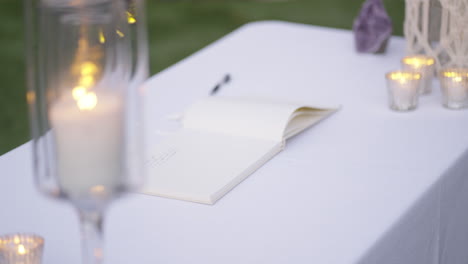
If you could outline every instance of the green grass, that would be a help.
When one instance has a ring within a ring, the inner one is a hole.
[[[279,1],[227,1],[215,0],[209,1],[147,0],[148,25],[150,40],[150,50],[151,72],[156,73],[207,45],[245,23],[258,20],[283,20],[316,25],[350,29],[354,18],[362,4],[361,0],[301,0]],[[27,141],[29,137],[27,113],[27,108],[25,100],[23,24],[21,0],[1,0],[0,5],[0,72],[0,155]],[[402,28],[404,9],[404,0],[385,0],[386,7],[394,23],[394,34],[402,35]],[[348,45],[355,45],[351,41]]]

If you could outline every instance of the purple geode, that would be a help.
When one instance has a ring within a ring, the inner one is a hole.
[[[382,0],[367,0],[363,5],[361,10],[354,22],[353,29],[355,38],[356,48],[358,52],[369,53],[383,53],[386,47],[386,44],[392,33],[392,25],[391,20],[387,13],[383,4]]]

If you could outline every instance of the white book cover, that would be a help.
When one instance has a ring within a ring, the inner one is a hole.
[[[147,194],[207,204],[213,204],[284,148],[286,140],[335,112],[338,108],[315,107],[292,103],[276,102],[272,100],[264,99],[217,97],[212,96],[198,102],[187,109],[182,120],[183,128],[168,136],[159,144],[154,149],[146,163],[148,167],[148,179],[142,192]]]

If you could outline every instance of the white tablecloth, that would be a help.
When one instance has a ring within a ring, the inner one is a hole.
[[[134,194],[114,204],[107,214],[106,231],[106,263],[319,263],[323,264],[372,263],[445,263],[449,264],[468,263],[468,165],[468,111],[452,111],[442,108],[438,88],[433,94],[421,98],[419,109],[409,113],[398,113],[388,110],[384,73],[397,68],[404,49],[404,40],[393,37],[385,55],[360,55],[355,53],[351,33],[347,31],[279,22],[256,22],[243,27],[152,78],[146,85],[148,145],[153,145],[161,138],[160,131],[172,128],[163,117],[182,110],[193,101],[206,95],[225,73],[232,74],[233,82],[220,90],[221,95],[266,95],[315,103],[341,103],[342,110],[327,120],[290,140],[285,150],[212,206]],[[0,233],[19,232],[34,232],[46,237],[44,264],[79,263],[80,256],[78,219],[69,204],[53,201],[37,193],[33,185],[29,143],[0,157],[0,198],[1,204]]]

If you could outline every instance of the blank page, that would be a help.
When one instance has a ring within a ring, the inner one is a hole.
[[[281,150],[282,144],[278,142],[245,137],[237,137],[215,133],[200,132],[185,129],[170,136],[157,146],[154,153],[147,162],[149,177],[142,193],[208,204],[212,204]]]

